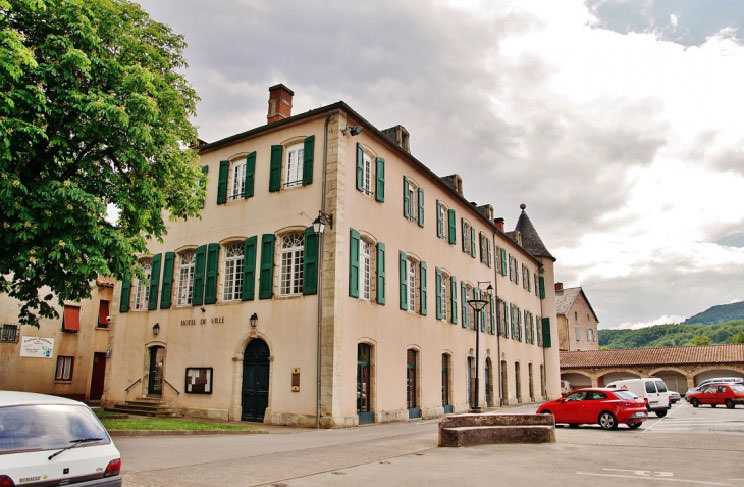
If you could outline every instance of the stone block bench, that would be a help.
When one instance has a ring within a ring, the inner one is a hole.
[[[455,447],[497,443],[532,443],[555,442],[555,428],[553,415],[537,414],[463,414],[443,418],[439,424],[439,431],[438,446]]]

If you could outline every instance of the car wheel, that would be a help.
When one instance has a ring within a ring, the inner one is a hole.
[[[716,404],[713,403],[709,405],[712,407],[713,408],[717,407],[716,406]]]
[[[628,424],[629,428],[633,429],[637,429],[641,427],[642,423],[643,422],[637,422],[635,423],[630,423]]]
[[[600,414],[598,422],[602,429],[608,430],[617,429],[618,425],[617,421],[614,415],[609,412],[605,411]]]
[[[578,428],[580,424],[572,423],[568,425],[570,426],[568,427],[573,428]]]
[[[655,415],[660,418],[662,418],[666,416],[667,414],[667,410],[657,410],[656,412],[655,410]]]
[[[730,409],[734,408],[735,406],[734,402],[730,399],[726,399],[725,402],[726,407]]]
[[[698,407],[700,403],[698,399],[696,398],[692,398],[690,402],[692,406],[697,408]]]

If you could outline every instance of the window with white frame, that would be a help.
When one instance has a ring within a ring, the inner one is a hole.
[[[451,296],[449,291],[450,285],[450,276],[442,272],[440,282],[441,308],[442,321],[447,321],[449,316],[448,313],[448,307],[450,302]]]
[[[304,241],[304,234],[300,232],[286,234],[281,238],[280,257],[280,296],[290,296],[302,294],[303,286]]]
[[[359,284],[360,298],[367,300],[369,300],[371,295],[371,280],[372,276],[371,267],[372,263],[371,258],[371,249],[372,245],[367,241],[363,239],[360,239],[359,258],[359,280],[360,280]]]
[[[593,341],[593,330],[590,328],[588,328],[587,331],[587,341]]]
[[[576,341],[579,341],[581,338],[581,331],[579,326],[575,327],[575,337]]]
[[[303,169],[304,147],[304,143],[299,143],[288,147],[286,150],[285,171],[285,187],[289,187],[302,186],[303,182]]]
[[[472,249],[471,232],[471,226],[469,222],[465,221],[463,223],[463,248],[466,254],[470,254]]]
[[[447,207],[443,203],[439,202],[438,207],[438,211],[437,224],[438,226],[437,231],[437,235],[440,235],[442,239],[447,240],[448,238],[448,214]]]
[[[229,198],[234,200],[235,199],[244,198],[245,188],[246,164],[245,158],[231,162],[230,169],[230,178],[229,183],[230,193]]]
[[[408,220],[413,222],[417,221],[418,217],[418,207],[416,197],[417,199],[418,190],[417,186],[408,179],[408,196],[407,200],[408,208],[407,215],[408,213]]]
[[[362,179],[362,186],[363,192],[367,195],[373,195],[373,162],[372,158],[369,153],[365,151],[363,154]]]
[[[416,261],[409,258],[407,261],[408,292],[408,311],[415,311],[416,307],[416,266],[417,268]]]
[[[195,263],[195,251],[185,251],[180,254],[179,259],[178,288],[177,286],[177,305],[183,306],[192,304]]]
[[[242,296],[243,262],[244,262],[243,253],[243,245],[239,241],[225,246],[223,294],[223,301],[229,301],[240,300]]]
[[[144,279],[137,278],[134,308],[136,310],[147,310],[149,301],[149,285],[151,270],[151,260],[147,260],[145,261],[141,261],[142,272],[145,277]]]
[[[59,355],[57,358],[57,363],[55,373],[55,380],[60,381],[71,381],[73,368],[74,357],[70,356],[65,356]]]

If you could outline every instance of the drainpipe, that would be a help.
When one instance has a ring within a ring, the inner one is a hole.
[[[500,351],[500,338],[501,334],[500,325],[500,309],[498,297],[498,277],[499,273],[498,258],[497,259],[498,254],[495,236],[495,232],[492,236],[493,249],[495,254],[494,257],[494,304],[496,308],[495,313],[496,326],[497,344],[497,370],[499,401],[499,406],[503,406],[503,399],[502,392],[503,388],[502,381],[501,358]]]
[[[538,295],[540,303],[541,317],[541,321],[539,325],[541,328],[541,334],[542,340],[541,344],[542,348],[543,370],[543,375],[541,378],[541,392],[544,392],[543,396],[543,400],[547,399],[546,381],[547,373],[546,362],[545,355],[546,357],[546,352],[544,344],[545,339],[542,328],[542,321],[545,317],[544,318],[543,303],[544,299],[539,295],[539,288],[538,291]],[[541,279],[544,272],[542,261],[539,266],[538,271]],[[557,322],[556,325],[557,328]]]
[[[322,356],[321,351],[322,321],[322,292],[323,288],[322,281],[323,254],[324,250],[324,237],[322,234],[319,239],[318,286],[317,315],[317,340],[316,373],[317,377],[316,392],[316,429],[320,429],[321,403],[321,360]],[[328,134],[328,128],[330,119],[334,113],[330,113],[326,118],[324,125],[322,180],[321,203],[320,208],[325,214],[327,156]]]

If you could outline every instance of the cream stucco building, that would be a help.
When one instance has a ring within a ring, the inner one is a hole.
[[[63,306],[55,305],[60,318],[54,319],[39,318],[39,327],[18,325],[20,302],[2,293],[0,299],[0,390],[12,390],[53,394],[81,400],[95,401],[101,399],[107,370],[106,365],[111,352],[109,319],[114,281],[102,278],[91,284],[91,298],[78,302],[65,302]]]
[[[581,287],[564,288],[563,283],[557,282],[555,285],[556,307],[559,341],[559,347],[561,351],[599,350],[597,332],[598,318]]]
[[[409,134],[401,125],[381,132],[342,101],[294,116],[290,114],[293,92],[281,84],[270,88],[268,124],[200,147],[200,163],[209,180],[201,220],[171,223],[163,243],[153,242],[140,261],[150,276],[149,281],[116,284],[113,323],[114,351],[103,400],[109,405],[144,397],[157,398],[185,415],[310,426],[332,427],[440,416],[449,411],[467,411],[474,402],[477,358],[478,404],[492,407],[552,398],[560,394],[560,371],[557,345],[553,261],[523,209],[514,232],[504,233],[503,219],[494,217],[491,205],[477,205],[465,199],[460,176],[438,177],[409,152]],[[477,351],[474,312],[467,302],[478,297],[486,305],[479,314]],[[328,223],[321,235],[312,230],[321,211]]]

